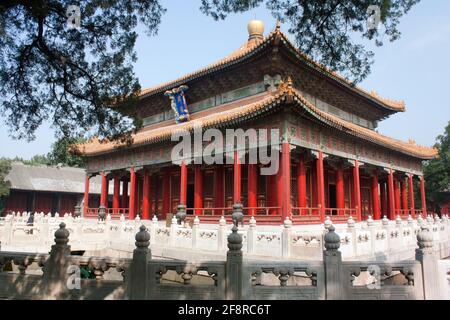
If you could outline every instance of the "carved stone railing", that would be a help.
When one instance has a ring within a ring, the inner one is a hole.
[[[99,250],[112,248],[131,251],[133,238],[142,223],[147,227],[151,235],[151,245],[166,248],[199,250],[205,253],[209,252],[213,255],[226,255],[226,239],[230,231],[230,225],[224,217],[220,219],[218,225],[202,224],[198,216],[190,224],[179,225],[175,218],[169,227],[155,218],[150,221],[141,221],[138,217],[134,220],[127,220],[124,215],[118,220],[113,220],[107,215],[105,221],[78,218],[68,215],[63,217],[35,214],[33,226],[26,226],[27,216],[9,216],[0,221],[0,232],[1,250],[47,252],[52,242],[52,237],[60,222],[64,222],[71,235],[70,244],[73,250]],[[415,238],[422,224],[430,226],[441,259],[448,253],[450,238],[450,220],[445,216],[441,219],[429,217],[414,220],[410,217],[406,220],[398,218],[394,221],[387,220],[375,221],[369,216],[366,221],[356,223],[350,215],[346,224],[339,224],[335,226],[341,240],[341,251],[344,260],[373,260],[379,257],[399,260],[412,258],[416,243]],[[322,260],[323,238],[327,225],[334,223],[329,217],[324,224],[301,226],[295,226],[292,221],[286,224],[273,226],[259,225],[261,217],[249,217],[244,226],[239,226],[239,232],[243,238],[243,251],[250,255],[281,258],[280,257],[310,260]]]

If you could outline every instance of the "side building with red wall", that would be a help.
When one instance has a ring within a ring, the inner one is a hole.
[[[36,166],[31,166],[18,162],[13,162],[6,178],[11,184],[10,193],[6,200],[6,205],[1,214],[5,215],[12,212],[42,212],[55,214],[57,211],[59,214],[74,213],[75,206],[83,204],[83,197],[85,189],[85,170],[80,168],[64,167]],[[90,202],[99,204],[100,199],[101,183],[100,178],[96,179],[91,179]]]

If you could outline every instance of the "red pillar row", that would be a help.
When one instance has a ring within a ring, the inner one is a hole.
[[[319,213],[321,221],[325,221],[325,200],[324,179],[324,171],[323,156],[323,152],[319,150],[318,157],[316,160],[317,180],[317,205],[319,208]]]
[[[297,167],[297,189],[298,201],[297,206],[301,208],[305,208],[307,207],[307,203],[306,174],[306,167],[304,154],[300,154],[299,161]]]
[[[251,208],[256,208],[257,206],[257,173],[258,168],[256,164],[249,164],[247,170],[248,168],[248,207]],[[252,216],[256,215],[256,209],[249,209],[249,215],[253,215]]]
[[[411,214],[414,219],[415,217],[415,208],[414,191],[413,176],[411,173],[408,177],[409,189],[409,195]]]
[[[401,192],[402,206],[402,210],[406,210],[404,211],[405,213],[408,209],[408,204],[407,187],[406,180],[404,177],[401,181]]]
[[[345,208],[345,196],[344,177],[344,173],[341,163],[336,170],[336,178],[335,176],[336,184],[336,205],[338,209],[342,209]],[[339,214],[340,214],[344,213],[342,211],[344,210],[340,210]]]
[[[197,208],[203,208],[203,196],[202,198],[203,192],[203,176],[202,171],[200,166],[196,166],[195,168],[194,175],[194,207]],[[194,215],[198,215],[202,214],[202,210],[196,210]]]
[[[150,197],[151,191],[150,189],[151,185],[151,175],[148,170],[144,170],[143,189],[143,193],[142,214],[142,219],[147,220],[151,219],[150,218],[150,205],[151,201]]]
[[[388,211],[388,205],[387,196],[386,191],[387,193],[386,186],[386,182],[382,182],[381,184],[380,182],[380,189],[381,207],[381,213],[382,215],[386,215]]]
[[[291,176],[290,147],[290,143],[282,143],[282,151],[281,158],[282,156],[281,167],[281,195],[282,200],[281,204],[282,210],[282,219],[283,221],[287,218],[291,216],[291,185],[290,187],[291,181]]]
[[[163,192],[162,212],[163,219],[165,219],[167,215],[167,213],[171,210],[170,205],[170,172],[166,171],[163,176],[162,186]]]
[[[379,188],[379,184],[377,172],[375,172],[372,178],[372,189],[373,209],[374,220],[378,220],[381,218],[380,203]]]
[[[84,213],[86,213],[88,208],[89,208],[89,186],[90,180],[89,175],[86,175],[85,180],[85,185],[84,202]]]
[[[187,167],[184,161],[183,161],[181,165],[180,172],[180,199],[179,203],[182,205],[186,205],[187,195]]]
[[[425,181],[423,176],[421,176],[420,179],[420,189],[421,195],[422,207],[422,211],[424,216],[427,216],[427,209],[426,198],[425,185]]]
[[[234,178],[233,183],[234,181],[233,196],[233,201],[236,205],[236,203],[241,203],[241,165],[239,157],[238,151],[234,151]]]
[[[101,174],[101,190],[100,205],[106,208],[107,204],[108,190],[107,191],[108,186],[107,181],[107,176],[103,171]]]
[[[399,211],[396,211],[401,209],[401,199],[400,184],[398,180],[394,178],[394,190],[395,204],[395,208],[396,212],[394,214],[397,212]]]
[[[124,178],[122,182],[122,202],[121,204],[122,208],[127,208],[128,206],[128,179],[126,178]]]
[[[114,179],[114,184],[113,197],[113,201],[112,208],[117,210],[120,206],[120,180],[118,176],[115,176]]]
[[[360,221],[362,220],[361,203],[361,195],[360,180],[359,165],[359,161],[355,159],[353,170],[353,174],[354,184],[353,182],[354,187],[355,207],[356,210],[357,220]]]
[[[214,169],[214,207],[219,208],[223,208],[224,206],[224,180],[223,174],[224,176],[223,166],[216,166]],[[219,210],[218,210],[213,214],[220,215],[223,213]]]
[[[388,178],[388,192],[389,206],[388,219],[392,220],[395,219],[395,198],[394,193],[395,195],[394,188],[394,173],[392,169],[390,169],[390,172]]]
[[[130,174],[130,189],[129,208],[129,219],[135,219],[136,215],[136,176],[135,169],[131,167]]]

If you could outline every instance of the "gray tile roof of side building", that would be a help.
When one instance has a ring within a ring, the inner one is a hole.
[[[80,168],[66,167],[36,166],[31,166],[18,162],[13,162],[11,165],[11,169],[5,179],[11,183],[11,189],[16,190],[38,191],[76,193],[83,194],[85,190],[85,170]],[[91,177],[89,189],[90,194],[100,194],[101,190],[101,176]],[[111,182],[109,185],[110,195],[112,190]]]

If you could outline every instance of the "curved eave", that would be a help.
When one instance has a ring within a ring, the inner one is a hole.
[[[428,160],[437,156],[437,149],[408,144],[404,142],[384,136],[372,130],[358,126],[324,112],[317,108],[298,92],[291,88],[289,88],[272,96],[267,97],[258,102],[238,107],[190,122],[165,128],[157,129],[153,132],[143,132],[137,134],[138,141],[127,148],[136,148],[141,146],[163,142],[169,140],[173,133],[183,131],[193,131],[200,120],[202,124],[202,129],[214,128],[218,128],[255,118],[263,114],[267,114],[269,110],[279,106],[288,98],[293,101],[293,105],[308,113],[325,125],[332,127],[361,139],[391,150],[416,158],[424,160]],[[93,156],[111,153],[127,147],[127,145],[113,144],[105,148],[101,148],[96,151],[88,151],[81,145],[77,145],[78,152],[87,156]],[[90,148],[95,148],[95,143],[99,146],[101,146],[100,142],[94,142]],[[143,136],[138,137],[139,134]]]

